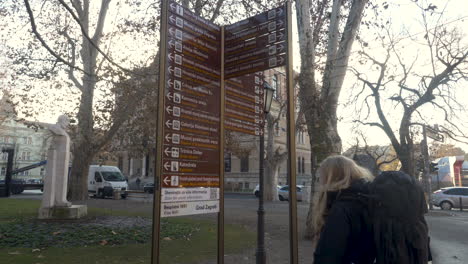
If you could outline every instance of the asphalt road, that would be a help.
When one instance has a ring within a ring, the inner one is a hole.
[[[426,216],[430,231],[432,250],[435,264],[468,264],[468,217],[468,212],[450,211],[441,211],[436,209]],[[289,231],[288,202],[270,202],[265,204],[265,211],[266,245],[270,261],[267,263],[289,263]],[[225,223],[230,224],[240,224],[256,232],[257,222],[257,214],[258,200],[251,194],[225,194]],[[130,197],[125,200],[99,199],[91,199],[87,202],[89,206],[106,208],[118,210],[139,211],[152,212],[152,196],[143,194],[139,197]],[[226,263],[254,263],[255,249],[251,249],[238,256],[226,256]],[[302,235],[299,235],[299,249],[300,263],[310,263],[311,255],[309,241],[302,239]],[[298,202],[298,220],[299,234],[303,234],[308,208],[307,202]],[[13,198],[41,199],[43,193],[31,190],[19,195],[14,195]],[[197,218],[216,219],[215,214],[207,215],[193,216]],[[211,264],[216,262],[204,262]]]

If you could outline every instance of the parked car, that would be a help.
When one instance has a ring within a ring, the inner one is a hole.
[[[20,194],[25,191],[23,190],[25,189],[24,187],[25,181],[21,179],[11,179],[10,188],[10,193],[13,194]],[[1,180],[0,181],[0,188],[4,189],[5,187],[5,180],[3,179]]]
[[[279,199],[280,201],[284,201],[289,199],[289,186],[287,185],[282,187],[281,187],[278,192]],[[305,187],[301,185],[297,185],[296,188],[297,199],[298,201],[302,201],[302,188]]]
[[[154,183],[146,183],[145,185],[144,183],[143,190],[146,193],[150,193],[150,194],[154,192]]]
[[[443,188],[434,192],[432,195],[432,204],[435,206],[439,206],[443,210],[450,210],[453,208],[460,208],[460,197],[462,204],[463,208],[468,208],[468,187],[450,187],[446,188]]]
[[[256,185],[255,190],[254,188],[253,193],[258,199],[259,195],[259,185]],[[281,187],[280,185],[277,185],[277,189],[278,191]]]

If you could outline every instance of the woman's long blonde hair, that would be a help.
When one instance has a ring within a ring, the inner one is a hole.
[[[327,192],[339,191],[348,188],[354,180],[363,179],[370,181],[375,177],[366,169],[356,164],[352,159],[339,155],[327,157],[321,164],[317,172],[320,178],[319,190],[315,194],[313,199],[314,207],[314,212],[312,216],[313,238],[313,245],[314,249],[320,237],[321,232],[325,223],[326,217],[328,213],[327,202],[328,197]]]

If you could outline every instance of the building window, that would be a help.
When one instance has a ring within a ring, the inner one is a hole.
[[[28,137],[23,137],[23,144],[27,144],[28,143],[27,138]]]
[[[44,176],[45,168],[42,167],[40,170],[40,176]]]
[[[3,152],[1,156],[2,160],[7,160],[8,156],[8,153],[5,152],[4,154]]]
[[[301,144],[305,144],[305,133],[304,131],[300,131],[298,134],[298,143]]]
[[[272,87],[275,91],[273,95],[274,98],[277,99],[279,98],[279,86],[278,75],[276,74],[274,74],[272,78]]]
[[[29,171],[24,171],[24,176],[29,176]]]
[[[249,170],[249,157],[247,156],[240,158],[240,162],[241,168],[240,167],[241,172],[248,172]]]
[[[21,160],[26,160],[26,152],[22,152],[21,156]]]
[[[32,137],[28,137],[28,143],[27,144],[31,145],[32,143]]]
[[[302,173],[305,174],[306,173],[305,170],[305,159],[306,158],[302,157]]]
[[[2,176],[6,175],[6,168],[4,167],[2,167],[0,173],[1,177]]]
[[[231,153],[225,153],[224,156],[224,171],[227,172],[231,172]]]
[[[9,142],[10,144],[9,140],[10,142],[10,137],[6,136],[4,138],[4,142],[8,144]]]
[[[297,173],[300,174],[301,174],[301,157],[298,157],[297,169]]]
[[[249,189],[249,182],[245,182],[244,185],[244,189]]]

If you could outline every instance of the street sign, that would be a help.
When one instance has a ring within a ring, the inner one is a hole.
[[[431,138],[432,139],[440,142],[444,142],[444,136],[438,131],[428,126],[426,126],[426,133],[427,137]]]
[[[219,197],[215,195],[201,195],[205,200],[198,199],[190,200],[190,195],[179,196],[170,198],[169,194],[182,193],[188,194],[187,188],[202,187],[206,188],[213,193],[219,193],[220,153],[221,59],[221,31],[220,27],[196,15],[173,1],[169,1],[168,5],[166,35],[166,49],[163,53],[166,61],[164,68],[164,111],[162,125],[160,174],[161,178],[161,217],[176,216],[189,214],[218,212]],[[207,201],[210,205],[207,210],[201,209]]]
[[[227,130],[258,136],[263,134],[264,113],[263,112],[264,106],[263,75],[262,71],[254,74],[250,74],[236,78],[229,79],[225,83],[225,88],[226,92],[225,97],[225,120],[224,125]]]
[[[286,66],[288,97],[288,165],[291,185],[295,185],[295,175],[294,122],[294,95],[292,83],[291,50],[291,2],[287,4],[227,26],[221,27],[199,16],[172,0],[162,1],[161,16],[160,60],[158,102],[158,126],[157,130],[154,216],[152,254],[152,264],[159,264],[160,230],[160,218],[195,214],[218,213],[218,263],[223,264],[224,257],[224,129],[258,136],[262,134],[265,121],[264,108],[263,71],[274,67]],[[297,243],[296,210],[295,188],[291,188],[290,195],[291,239],[292,243]],[[292,263],[297,263],[297,252],[291,252]],[[298,247],[291,244],[291,250]]]
[[[286,6],[282,6],[238,22],[232,25],[226,27],[225,60],[225,78],[228,79],[252,73],[265,71],[265,70],[281,66],[286,64],[286,54],[287,45],[285,41],[287,37]]]

